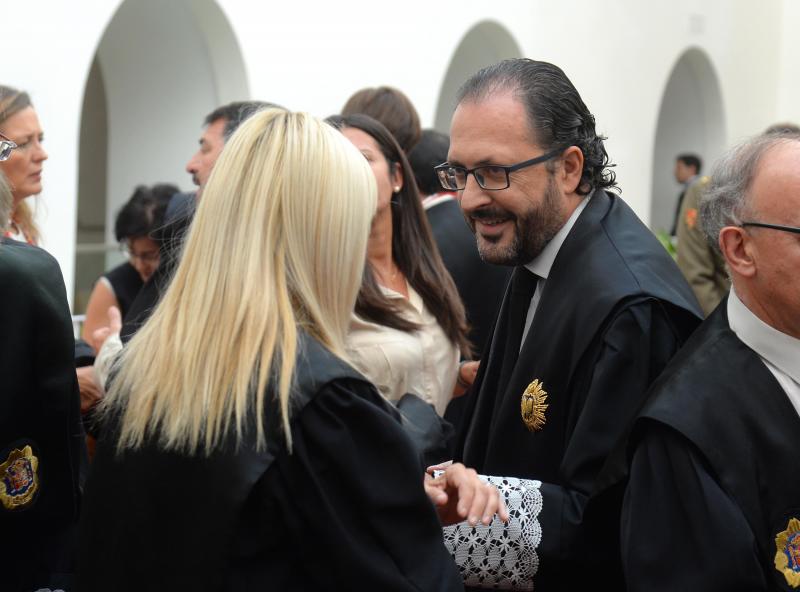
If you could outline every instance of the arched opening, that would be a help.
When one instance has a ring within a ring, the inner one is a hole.
[[[683,53],[672,70],[662,96],[654,144],[650,217],[651,228],[656,231],[669,231],[673,223],[679,198],[682,188],[674,176],[675,158],[682,153],[693,153],[699,155],[703,163],[702,172],[707,172],[712,162],[720,155],[726,144],[724,109],[719,82],[713,65],[705,52],[697,48],[691,48]]]
[[[137,185],[170,182],[188,190],[191,182],[183,167],[195,150],[203,119],[213,108],[230,101],[250,98],[243,56],[228,20],[214,0],[124,0],[114,15],[99,42],[85,88],[81,124],[79,156],[79,190],[76,245],[75,311],[83,311],[92,286],[97,277],[120,260],[113,234],[116,213]]]
[[[480,69],[504,59],[521,57],[522,53],[517,43],[508,30],[498,23],[491,21],[483,21],[468,31],[454,52],[441,89],[434,122],[435,129],[444,133],[449,133],[450,120],[455,107],[455,101],[458,89],[470,76]]]

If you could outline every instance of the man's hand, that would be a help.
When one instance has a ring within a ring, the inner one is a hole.
[[[80,410],[82,414],[85,413],[101,400],[104,394],[103,389],[96,382],[94,373],[94,369],[91,365],[77,368],[76,370],[80,394]]]
[[[495,487],[480,480],[476,472],[459,463],[447,463],[429,468],[425,476],[424,485],[426,492],[436,507],[441,523],[446,526],[467,520],[474,527],[479,521],[486,525],[490,524],[496,513],[504,523],[510,519],[504,503]],[[444,470],[444,473],[435,478],[431,475],[434,470]]]
[[[109,323],[107,326],[97,329],[92,333],[90,345],[94,348],[95,352],[99,352],[106,339],[111,335],[120,333],[122,326],[121,311],[115,306],[110,306],[107,313],[108,315]]]
[[[480,361],[463,361],[458,368],[457,381],[453,393],[453,399],[463,395],[467,392],[474,382],[479,368]]]

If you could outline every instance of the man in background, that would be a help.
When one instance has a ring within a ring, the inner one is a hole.
[[[701,171],[702,165],[701,159],[695,154],[686,153],[678,155],[675,162],[674,175],[676,181],[681,184],[682,188],[677,201],[673,221],[670,232],[670,236],[676,236],[677,230],[677,226],[684,198],[687,190]]]

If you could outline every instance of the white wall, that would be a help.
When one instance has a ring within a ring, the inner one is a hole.
[[[706,52],[719,77],[729,141],[758,132],[777,119],[799,117],[795,27],[800,9],[790,0],[674,0],[668,3],[638,0],[554,2],[547,0],[496,0],[489,4],[475,0],[409,1],[401,5],[367,3],[363,0],[329,3],[306,0],[264,3],[247,0],[173,0],[129,0],[123,9],[132,19],[100,47],[109,102],[109,192],[112,199],[123,199],[133,183],[174,180],[189,186],[182,169],[196,142],[202,117],[215,103],[240,98],[266,99],[323,116],[337,112],[352,92],[363,87],[389,83],[407,92],[417,106],[424,126],[433,126],[443,82],[456,49],[466,33],[481,21],[497,21],[508,31],[524,55],[557,63],[566,71],[597,118],[598,130],[606,134],[624,196],[647,222],[649,216],[655,137],[661,100],[674,63],[687,48],[697,47]],[[28,0],[4,5],[3,35],[6,46],[18,51],[19,59],[3,59],[0,81],[31,91],[44,127],[50,159],[45,166],[42,223],[46,247],[57,256],[70,286],[73,274],[78,145],[83,88],[96,49],[120,1],[90,0],[68,3],[51,0]],[[140,80],[153,85],[153,94],[141,93]],[[125,67],[112,73],[105,65],[110,61]],[[162,115],[157,118],[147,111],[157,106]]]

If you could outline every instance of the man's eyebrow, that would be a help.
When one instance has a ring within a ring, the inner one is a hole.
[[[500,166],[505,166],[503,165],[497,165],[497,163],[494,159],[484,158],[475,163],[475,167],[491,165]],[[464,164],[457,159],[449,159],[444,163],[456,166],[464,166]]]

